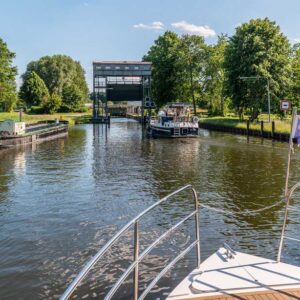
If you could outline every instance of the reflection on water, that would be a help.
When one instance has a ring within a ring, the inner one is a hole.
[[[87,260],[120,228],[139,212],[165,195],[188,183],[192,183],[199,192],[200,201],[208,205],[238,213],[234,216],[200,209],[202,257],[204,259],[214,251],[225,241],[230,243],[235,249],[275,259],[284,207],[276,207],[257,216],[243,216],[240,212],[272,204],[282,197],[287,153],[287,144],[240,136],[202,131],[200,139],[187,139],[177,140],[144,138],[140,125],[132,121],[119,119],[113,121],[110,127],[103,125],[81,125],[70,129],[69,137],[0,153],[0,299],[56,299]],[[89,298],[100,297],[132,261],[132,231],[129,231],[97,267],[78,291],[77,296]],[[185,194],[156,209],[152,214],[146,216],[141,227],[141,250],[151,243],[154,239],[192,209],[191,194]],[[192,242],[194,236],[192,219],[182,229],[178,230],[153,251],[141,266],[140,287],[144,287],[167,262],[174,258],[180,249]],[[163,298],[195,265],[195,253],[193,252],[155,287],[149,299]],[[284,252],[285,261],[300,264],[299,251],[294,243],[288,242]],[[300,173],[297,167],[300,159],[297,149],[292,162],[291,184],[296,183]],[[123,299],[130,297],[132,289],[130,278],[116,298]],[[297,235],[298,216],[291,214],[292,220],[288,226],[289,235]],[[300,204],[296,196],[292,204]],[[100,270],[108,272],[99,276]]]

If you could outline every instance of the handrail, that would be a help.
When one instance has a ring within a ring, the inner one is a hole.
[[[123,274],[116,283],[111,289],[104,299],[110,299],[120,286],[127,277],[133,270],[137,264],[141,262],[154,247],[170,233],[173,231],[194,215],[195,215],[195,212],[192,212],[191,214],[186,217],[178,223],[172,227],[157,239],[146,249],[144,250],[137,260],[132,263]]]
[[[146,296],[151,290],[155,285],[162,277],[164,275],[183,257],[199,242],[196,240],[191,244],[184,250],[174,259],[157,275],[145,290],[139,298],[138,300],[141,300],[145,298]]]
[[[200,243],[199,222],[198,199],[195,189],[189,184],[169,194],[146,209],[129,222],[120,230],[105,244],[103,248],[98,251],[79,273],[60,298],[60,300],[67,300],[73,293],[77,287],[82,281],[93,267],[122,235],[126,231],[134,224],[134,261],[119,279],[106,296],[105,299],[109,300],[114,294],[130,273],[134,270],[134,299],[138,300],[138,265],[142,260],[160,241],[190,218],[195,215],[196,239],[192,245],[197,247],[197,266],[200,267]],[[173,196],[187,189],[191,189],[193,193],[195,205],[194,211],[172,227],[157,239],[139,256],[139,222],[140,218],[159,205],[169,199]],[[164,270],[169,266],[168,265]]]
[[[290,210],[299,212],[299,210],[295,209],[289,207],[290,203],[290,200],[295,190],[300,187],[300,182],[298,182],[291,188],[286,197],[286,206],[285,211],[284,218],[281,235],[279,246],[279,248],[277,258],[277,262],[280,262],[284,239],[286,238],[287,239],[293,240],[299,242],[300,242],[300,240],[296,239],[291,237],[285,236],[285,232],[288,215],[288,211]]]

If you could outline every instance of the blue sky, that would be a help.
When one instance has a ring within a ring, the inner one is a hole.
[[[92,79],[92,60],[140,60],[158,36],[168,29],[181,33],[194,33],[206,36],[207,42],[214,43],[218,34],[225,33],[232,35],[236,26],[253,18],[266,17],[276,21],[292,43],[300,39],[300,0],[154,0],[148,1],[136,0],[0,0],[0,36],[17,55],[15,62],[20,75],[24,72],[28,63],[45,55],[66,54],[77,60],[79,60],[86,71],[87,81],[91,85]]]

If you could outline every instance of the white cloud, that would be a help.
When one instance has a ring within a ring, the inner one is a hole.
[[[164,29],[164,25],[163,23],[159,21],[155,21],[150,24],[144,24],[142,23],[134,25],[133,27],[139,29],[143,29],[158,30],[162,30]]]
[[[294,41],[294,43],[300,43],[300,38],[296,38],[292,41]]]
[[[216,35],[216,32],[208,26],[207,25],[203,26],[199,26],[192,24],[189,23],[185,21],[179,21],[181,22],[177,22],[170,24],[175,28],[180,29],[185,32],[189,34],[199,35],[200,36],[207,37],[211,37]]]

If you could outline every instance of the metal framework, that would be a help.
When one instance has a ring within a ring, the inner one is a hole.
[[[290,207],[290,200],[295,190],[300,187],[300,182],[299,182],[293,186],[287,195],[285,212],[282,230],[279,247],[277,259],[278,262],[280,262],[281,258],[282,250],[284,242],[284,239],[292,240],[298,242],[300,242],[300,239],[299,239],[292,237],[286,236],[285,233],[287,223],[288,215],[288,211],[294,211],[300,213],[300,210]]]
[[[200,242],[198,198],[195,190],[191,185],[187,185],[166,196],[145,210],[127,224],[113,237],[107,243],[87,264],[73,281],[61,297],[60,300],[67,300],[73,293],[77,287],[87,275],[94,266],[103,256],[128,229],[134,227],[134,261],[118,280],[105,297],[104,299],[107,300],[111,299],[128,276],[133,272],[133,284],[134,292],[133,290],[134,300],[143,300],[146,296],[161,278],[183,257],[195,247],[197,250],[197,267],[200,268]],[[173,260],[160,272],[146,288],[140,296],[138,295],[139,277],[139,264],[150,252],[153,249],[165,238],[176,229],[193,216],[195,217],[195,228],[196,236],[194,241],[188,246]],[[186,216],[156,239],[152,244],[141,253],[139,250],[139,224],[143,216],[159,205],[185,190],[191,190],[194,198],[194,208],[193,212]]]
[[[93,106],[93,119],[97,119],[101,116],[107,115],[107,101],[141,101],[142,117],[144,113],[143,108],[144,107],[145,97],[150,96],[151,92],[151,62],[131,61],[95,61],[93,64],[93,93],[94,97]]]

